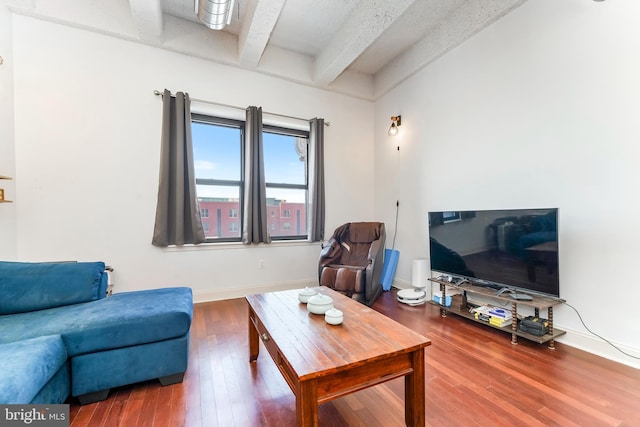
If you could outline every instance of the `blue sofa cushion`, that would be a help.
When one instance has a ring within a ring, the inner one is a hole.
[[[183,336],[189,331],[192,318],[193,306],[191,289],[186,287],[176,287],[119,293],[107,298],[96,301],[26,313],[20,313],[2,317],[0,324],[0,342],[9,342],[42,335],[60,334],[65,344],[68,354],[72,356],[166,340]]]
[[[67,354],[60,335],[51,335],[5,344],[0,344],[0,392],[0,404],[26,404],[31,402],[41,390],[67,363]],[[66,381],[66,389],[70,388],[68,375]]]
[[[0,315],[27,312],[97,300],[105,297],[108,279],[103,262],[37,263],[7,262],[0,261]]]

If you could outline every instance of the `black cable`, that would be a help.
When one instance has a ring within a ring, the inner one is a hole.
[[[615,345],[605,338],[594,332],[589,329],[583,320],[582,317],[576,308],[569,304],[565,301],[565,304],[574,310],[578,316],[579,319],[583,326],[588,332],[602,340],[621,353],[629,357],[640,360],[640,357],[635,356],[628,353],[624,351]]]

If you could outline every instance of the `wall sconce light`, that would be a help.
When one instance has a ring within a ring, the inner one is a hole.
[[[391,116],[392,125],[389,127],[388,134],[390,136],[397,136],[399,131],[398,127],[401,125],[401,116],[400,115],[396,116]]]

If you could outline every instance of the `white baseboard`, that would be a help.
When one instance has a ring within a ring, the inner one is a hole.
[[[300,289],[307,286],[311,287],[318,286],[317,278],[299,281],[287,282],[275,284],[258,285],[256,286],[227,288],[204,292],[198,292],[194,293],[194,303],[198,303],[205,302],[222,300],[226,299],[241,298],[247,295],[294,289]]]
[[[560,325],[556,325],[554,321],[554,327],[556,326],[560,329],[564,330],[568,333],[557,338],[556,341],[569,346],[574,347],[607,359],[638,369],[640,368],[640,349],[630,347],[624,344],[613,342],[611,343],[631,356],[626,355],[617,350],[612,346],[594,335],[581,331],[571,330]]]
[[[394,278],[392,282],[392,287],[399,289],[409,289],[413,288],[412,284],[410,281]]]

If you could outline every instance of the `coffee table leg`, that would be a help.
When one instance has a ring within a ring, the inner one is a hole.
[[[315,381],[311,380],[312,381],[305,381],[297,384],[296,403],[296,425],[300,427],[318,427],[318,410],[317,385]]]
[[[416,426],[425,427],[425,383],[424,360],[424,349],[419,349],[412,353],[413,373],[405,376],[405,422],[407,426],[418,427]]]
[[[259,335],[256,327],[254,323],[254,320],[256,316],[252,309],[249,307],[248,326],[249,355],[250,362],[256,361],[258,357],[259,353]]]

